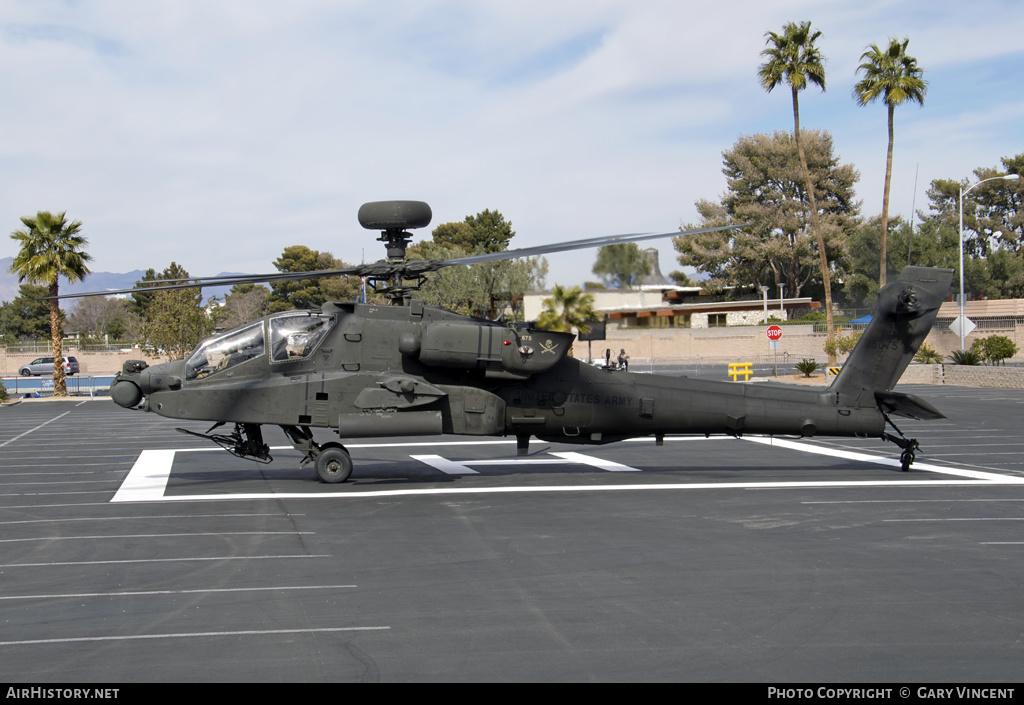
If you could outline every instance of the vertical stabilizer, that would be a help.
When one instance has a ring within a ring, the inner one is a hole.
[[[947,297],[953,274],[952,270],[910,266],[902,271],[898,280],[887,285],[879,292],[877,309],[867,328],[830,388],[836,394],[840,406],[876,406],[876,392],[889,392],[896,384],[930,331],[941,304]]]

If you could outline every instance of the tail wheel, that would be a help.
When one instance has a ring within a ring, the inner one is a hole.
[[[905,472],[909,471],[910,467],[917,458],[913,449],[909,448],[903,451],[900,458],[902,471]]]
[[[345,482],[352,475],[353,465],[349,452],[340,444],[336,443],[328,443],[321,446],[321,451],[315,461],[316,472],[320,481],[331,484]]]

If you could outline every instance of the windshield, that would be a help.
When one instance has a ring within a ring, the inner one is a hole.
[[[203,343],[188,360],[185,367],[186,380],[200,379],[214,373],[228,369],[263,354],[265,349],[263,324],[262,321],[241,329],[233,331]]]
[[[273,363],[308,357],[335,323],[335,316],[303,312],[301,313],[288,313],[270,320],[271,359]]]

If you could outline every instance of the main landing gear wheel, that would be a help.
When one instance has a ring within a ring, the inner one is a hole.
[[[320,481],[331,484],[345,482],[352,475],[353,465],[349,452],[340,444],[336,443],[328,443],[321,446],[321,451],[315,461],[316,472]]]

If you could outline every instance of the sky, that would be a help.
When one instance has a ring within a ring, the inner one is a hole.
[[[181,264],[194,276],[274,272],[273,262],[288,245],[306,245],[354,264],[384,257],[377,233],[360,228],[355,215],[363,202],[407,198],[430,203],[434,221],[416,235],[429,238],[432,227],[488,209],[500,211],[515,229],[514,248],[621,233],[672,231],[697,219],[694,202],[723,195],[722,154],[744,135],[793,130],[789,87],[767,93],[756,80],[767,30],[780,32],[787,22],[811,21],[826,61],[826,92],[812,86],[800,94],[801,128],[829,130],[839,159],[859,169],[857,192],[865,217],[881,212],[887,138],[885,104],[858,105],[851,96],[861,55],[868,46],[906,37],[929,85],[924,104],[897,107],[891,212],[910,217],[913,208],[927,210],[926,190],[933,178],[974,179],[973,171],[1024,151],[1024,3],[1019,0],[812,0],[585,0],[288,0],[0,0],[0,226],[15,231],[22,217],[45,209],[82,222],[94,271],[123,272]],[[547,285],[591,281],[596,251],[551,255]],[[658,245],[663,273],[678,268],[669,239]],[[16,241],[0,237],[0,259],[16,254]]]

